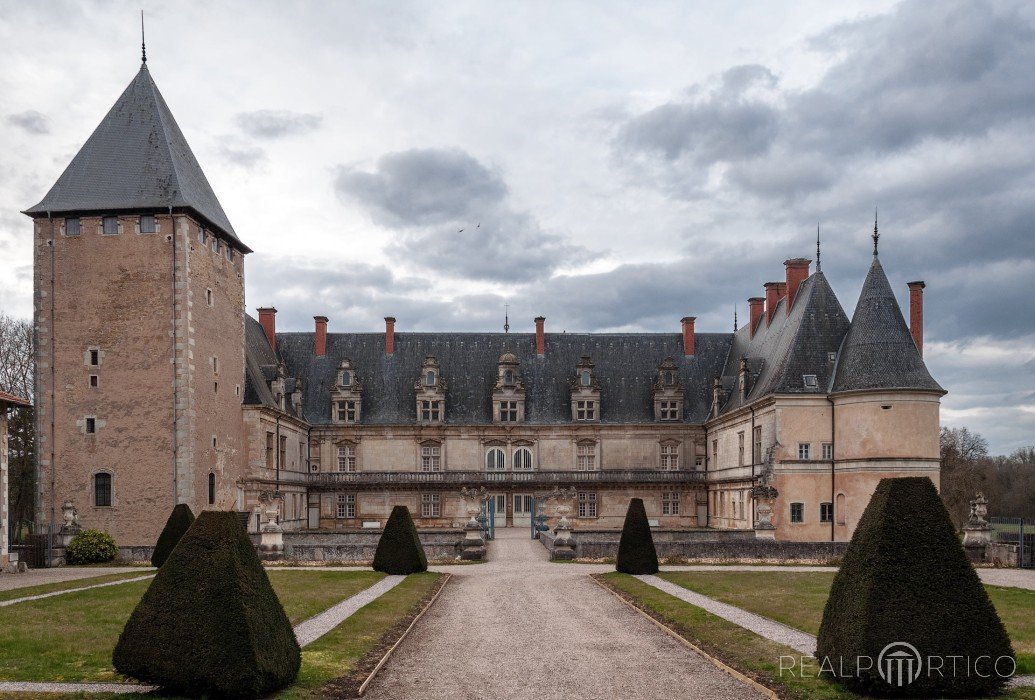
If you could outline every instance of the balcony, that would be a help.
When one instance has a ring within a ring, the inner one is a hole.
[[[498,472],[476,471],[408,472],[326,472],[309,474],[308,485],[314,490],[395,490],[419,488],[424,490],[431,489],[455,490],[466,487],[508,488],[512,487],[553,488],[575,485],[589,485],[612,486],[627,484],[673,484],[684,485],[705,483],[705,471],[602,470],[598,471],[502,471]]]

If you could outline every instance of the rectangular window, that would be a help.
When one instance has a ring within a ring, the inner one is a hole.
[[[89,384],[91,388],[97,388],[99,385],[99,375],[89,375]]]
[[[738,466],[744,466],[745,462],[745,435],[743,431],[737,433],[738,439]]]
[[[578,400],[576,403],[576,420],[581,421],[591,421],[596,420],[596,414],[595,401],[589,400]]]
[[[828,502],[820,503],[820,521],[823,523],[829,523],[833,522],[833,504]]]
[[[790,519],[792,523],[804,523],[804,507],[803,503],[790,503]]]
[[[153,215],[141,215],[139,222],[140,232],[144,234],[151,234],[157,232],[156,220]]]
[[[79,236],[81,231],[80,222],[80,218],[65,218],[65,235],[71,237]]]
[[[718,463],[718,440],[713,438],[712,445],[712,467],[717,469]]]
[[[833,443],[822,443],[822,459],[827,460],[833,460]]]
[[[798,450],[798,459],[803,460],[807,460],[811,459],[810,453],[811,453],[811,443],[799,443]]]
[[[338,472],[353,472],[357,471],[356,447],[349,445],[339,446],[337,452],[337,464]]]
[[[356,494],[337,494],[337,518],[356,518]]]
[[[212,251],[218,254],[220,251],[220,241],[217,237],[213,236],[212,239]]]
[[[679,410],[680,404],[676,401],[661,401],[659,404],[659,420],[664,421],[675,421],[679,420]]]
[[[679,470],[679,445],[675,443],[661,444],[661,450],[660,469],[666,471],[674,471]]]
[[[440,517],[441,511],[440,494],[421,494],[421,517],[429,518],[432,517]]]
[[[680,494],[677,492],[663,492],[662,497],[662,515],[679,515],[679,506]]]
[[[102,507],[110,507],[112,504],[112,475],[107,473],[98,473],[94,475],[95,506]]]
[[[421,402],[421,420],[427,422],[436,422],[441,420],[441,401],[435,400],[426,400]]]
[[[227,243],[225,253],[228,261],[233,262],[234,258],[234,249]]]
[[[104,235],[114,235],[118,233],[118,218],[113,216],[108,216],[102,218],[102,231]]]
[[[282,435],[279,440],[279,466],[282,468],[286,468],[287,464],[286,456],[287,444],[287,437]]]
[[[96,430],[96,423],[95,418],[90,417],[85,419],[85,432],[88,434],[95,434]]]
[[[91,349],[89,352],[89,361],[91,366],[99,366],[99,350],[95,349]]]
[[[421,470],[424,472],[438,472],[441,468],[441,447],[438,445],[425,445],[421,447]]]
[[[762,430],[761,426],[756,426],[753,430],[753,444],[752,463],[755,464],[762,462]]]
[[[501,401],[499,405],[500,411],[500,422],[517,422],[518,418],[518,401]]]
[[[338,401],[336,405],[337,419],[339,422],[352,423],[357,420],[357,401]]]
[[[218,358],[214,357],[211,358],[212,370],[214,375],[218,375],[219,369]]]
[[[577,456],[576,469],[579,471],[593,471],[597,469],[595,451],[596,443],[584,443],[577,445]]]
[[[275,436],[273,432],[266,432],[266,467],[269,469],[275,469],[275,457],[274,446]]]
[[[597,494],[594,492],[579,492],[577,495],[578,509],[578,517],[583,518],[596,518],[598,513],[597,506]]]
[[[197,236],[198,242],[203,245],[207,244],[206,243],[206,230],[203,228],[199,228]]]

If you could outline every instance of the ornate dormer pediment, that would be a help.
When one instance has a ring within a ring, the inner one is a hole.
[[[673,422],[681,420],[683,415],[684,395],[684,388],[679,373],[678,366],[673,358],[669,357],[664,360],[660,366],[653,390],[654,410],[655,420],[661,422]]]
[[[525,392],[523,380],[519,371],[520,366],[517,357],[512,353],[506,352],[499,356],[496,383],[492,391],[493,414],[493,421],[499,423],[524,423],[525,411]]]
[[[599,422],[601,413],[600,394],[600,385],[594,370],[594,364],[588,355],[583,355],[576,366],[575,376],[570,380],[572,420],[576,422]]]
[[[441,370],[438,362],[434,356],[428,355],[422,363],[421,372],[414,385],[416,397],[416,413],[418,422],[425,424],[437,424],[445,422],[445,398],[448,385],[441,375]]]
[[[356,372],[350,360],[347,358],[342,360],[336,371],[333,385],[330,391],[332,422],[340,424],[358,423],[361,419],[362,403],[362,385]]]

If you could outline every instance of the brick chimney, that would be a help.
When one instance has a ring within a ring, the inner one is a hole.
[[[687,358],[695,355],[695,323],[696,317],[690,317],[689,316],[681,318],[684,354]]]
[[[534,319],[536,330],[536,352],[539,357],[543,357],[545,354],[545,333],[544,331],[545,317],[539,316]]]
[[[275,319],[277,311],[274,307],[262,307],[257,309],[259,316],[259,322],[263,329],[269,343],[274,351],[276,351],[276,323]]]
[[[394,353],[394,328],[396,320],[394,317],[389,316],[384,319],[386,324],[385,337],[385,352],[390,355]]]
[[[787,312],[789,314],[798,290],[800,286],[808,277],[811,260],[806,258],[794,258],[784,261],[786,272],[786,294],[788,299]]]
[[[766,301],[764,297],[753,297],[748,299],[750,314],[749,338],[753,338],[757,328],[760,319],[763,313],[764,306]]]
[[[326,351],[327,329],[328,319],[326,316],[314,316],[315,325],[314,354],[319,357],[326,356]]]
[[[767,326],[771,325],[779,299],[781,298],[781,289],[785,283],[777,282],[768,282],[764,284],[765,294],[766,318]]]
[[[920,354],[923,355],[923,290],[926,284],[922,281],[915,281],[907,283],[910,291],[910,329],[913,339]]]

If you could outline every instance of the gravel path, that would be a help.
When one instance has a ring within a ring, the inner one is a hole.
[[[152,573],[137,577],[133,577],[102,583],[56,591],[2,601],[0,601],[0,608],[18,603],[42,599],[87,590],[124,584],[153,578],[156,574]]]
[[[67,694],[96,693],[124,694],[147,693],[157,689],[157,686],[150,686],[133,684],[107,683],[75,683],[53,682],[0,682],[0,693],[12,693],[21,692]]]
[[[0,575],[0,591],[10,590],[27,587],[121,573],[138,572],[144,573],[149,571],[154,572],[150,567],[130,566],[126,567],[61,567],[37,569],[31,569],[23,573],[13,574],[7,573]]]
[[[329,632],[361,608],[376,599],[402,582],[407,577],[398,575],[389,575],[370,587],[295,626],[294,631],[299,645],[304,647]]]
[[[367,699],[420,700],[479,698],[623,698],[691,697],[697,699],[759,697],[756,692],[665,634],[592,581],[585,566],[550,564],[542,544],[529,539],[527,528],[497,529],[497,539],[490,546],[488,564],[449,568],[453,578],[369,688]]]
[[[725,603],[692,591],[653,575],[641,575],[636,578],[671,595],[766,638],[789,647],[805,655],[812,656],[816,648],[816,637],[773,620]]]

